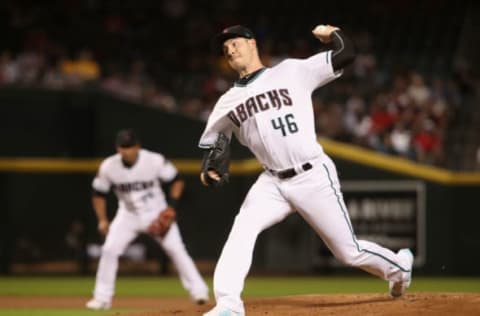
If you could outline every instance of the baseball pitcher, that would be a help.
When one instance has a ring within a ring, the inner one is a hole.
[[[92,185],[94,193],[92,200],[93,205],[98,221],[98,229],[101,234],[106,236],[98,268],[93,298],[85,306],[90,309],[101,310],[110,309],[113,296],[119,257],[134,238],[140,233],[148,233],[160,245],[176,267],[182,284],[196,303],[203,304],[208,300],[208,288],[198,271],[187,251],[181,237],[178,225],[175,221],[176,213],[175,209],[183,191],[184,183],[180,178],[174,165],[161,154],[142,149],[138,138],[132,129],[118,131],[116,142],[117,154],[106,158],[102,163]],[[112,188],[119,200],[117,213],[111,224],[107,218],[106,195]],[[164,193],[162,186],[168,188]]]
[[[215,37],[229,64],[239,75],[239,79],[217,102],[199,142],[199,147],[205,150],[203,166],[200,177],[203,184],[209,186],[224,185],[228,179],[229,141],[233,135],[244,145],[250,149],[265,169],[250,189],[237,215],[216,267],[214,275],[214,287],[216,306],[203,316],[215,316],[244,315],[245,311],[241,296],[245,279],[250,268],[255,242],[259,233],[277,223],[293,212],[298,212],[324,241],[336,258],[345,264],[356,267],[389,281],[390,294],[395,297],[401,296],[410,284],[413,259],[412,253],[407,248],[395,253],[372,242],[356,239],[342,195],[335,165],[325,153],[316,139],[311,95],[314,90],[341,76],[343,68],[352,62],[355,56],[353,44],[337,26],[319,25],[311,33],[322,42],[329,43],[332,49],[304,59],[287,59],[272,68],[265,67],[260,60],[255,37],[251,30],[243,26],[237,25],[225,29]]]

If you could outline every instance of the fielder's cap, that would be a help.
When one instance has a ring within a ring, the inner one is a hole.
[[[218,34],[214,37],[214,42],[217,47],[222,45],[225,41],[231,38],[241,37],[249,39],[251,39],[255,38],[254,33],[248,28],[242,25],[233,25],[235,26],[231,26],[224,29]]]
[[[122,147],[126,148],[134,146],[140,144],[140,142],[137,133],[132,129],[123,129],[118,132],[116,136],[115,143],[116,147]]]

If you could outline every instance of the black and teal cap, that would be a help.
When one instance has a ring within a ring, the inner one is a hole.
[[[251,39],[255,38],[255,36],[253,32],[248,28],[242,25],[233,25],[235,26],[231,26],[224,29],[218,34],[214,37],[214,42],[217,47],[219,47],[227,40],[232,38],[241,37],[249,39]]]
[[[127,148],[135,146],[140,144],[140,141],[138,135],[135,130],[134,130],[130,128],[126,129],[119,130],[116,136],[115,142],[115,146],[118,147]]]

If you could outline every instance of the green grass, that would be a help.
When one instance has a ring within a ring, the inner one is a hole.
[[[32,296],[39,295],[50,296],[54,295],[59,296],[87,296],[91,295],[94,285],[94,276],[86,278],[82,277],[18,277],[0,278],[0,295],[24,295]],[[178,278],[174,277],[119,277],[116,288],[116,295],[121,296],[182,296],[187,294],[182,287]]]
[[[251,297],[314,294],[365,293],[387,293],[387,283],[374,277],[366,276],[364,277],[251,277],[247,279],[245,287],[244,296]],[[82,277],[12,277],[0,278],[0,296],[90,296],[94,285],[94,276],[86,278]],[[117,296],[156,296],[160,297],[187,296],[177,277],[153,277],[119,277],[117,284]],[[467,292],[480,293],[480,278],[445,278],[415,277],[410,292]],[[100,316],[105,314],[82,309],[50,309],[0,308],[0,316]],[[108,315],[123,315],[126,310],[114,310],[109,311]],[[211,288],[212,280],[209,278],[208,282]]]
[[[377,278],[371,277],[305,277],[300,278],[252,278],[246,280],[245,294],[251,296],[273,296],[288,295],[311,294],[366,293],[386,293],[388,286],[386,282]],[[422,292],[476,292],[480,293],[480,278],[434,278],[418,277],[413,279],[412,285],[409,291]]]
[[[283,295],[343,293],[356,293],[385,292],[387,286],[386,282],[370,276],[364,277],[255,277],[247,278],[244,295],[249,296],[276,296]],[[82,277],[14,277],[0,278],[0,295],[31,296],[90,296],[94,285],[94,276],[86,278]],[[119,277],[116,290],[118,296],[184,296],[186,293],[177,277],[158,277]],[[449,292],[480,292],[480,278],[443,278],[415,277],[410,291]],[[208,282],[211,288],[211,278]]]

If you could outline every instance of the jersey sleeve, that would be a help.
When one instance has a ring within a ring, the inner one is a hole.
[[[305,83],[313,90],[328,83],[341,76],[343,72],[342,70],[338,71],[334,71],[332,60],[332,50],[327,51],[319,53],[308,58],[303,60],[299,60],[302,77],[306,82]]]
[[[177,168],[176,168],[172,162],[168,160],[163,156],[159,154],[157,157],[156,166],[156,176],[163,182],[169,182],[175,178],[177,176],[178,172]]]
[[[110,190],[112,183],[109,178],[108,175],[108,166],[106,162],[103,162],[100,167],[92,183],[92,188],[96,191],[104,193],[108,193]]]
[[[200,139],[198,146],[203,149],[209,149],[214,143],[218,137],[218,134],[221,133],[225,134],[229,138],[231,138],[232,132],[232,125],[230,121],[227,116],[227,107],[222,104],[222,98],[220,98],[209,117],[206,127]]]

